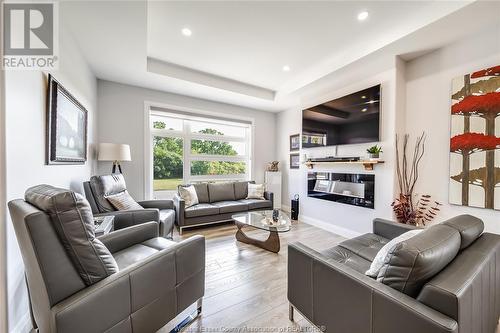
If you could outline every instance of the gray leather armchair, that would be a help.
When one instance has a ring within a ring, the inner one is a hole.
[[[27,190],[25,200],[20,199],[9,202],[9,208],[24,262],[32,312],[33,325],[40,333],[51,332],[85,333],[102,332],[154,332],[166,324],[192,304],[197,303],[197,314],[201,313],[201,302],[204,292],[205,260],[205,242],[203,236],[195,236],[178,243],[159,237],[157,222],[149,222],[121,229],[98,238],[94,237],[92,213],[88,202],[81,196],[68,190],[54,188],[45,184]]]
[[[468,215],[462,215],[431,227],[399,245],[391,254],[390,261],[383,266],[376,279],[364,274],[379,250],[391,239],[414,227],[375,218],[373,225],[374,232],[345,241],[321,253],[299,243],[288,245],[288,297],[290,304],[290,319],[293,320],[293,314],[296,309],[316,326],[328,332],[387,333],[431,333],[458,332],[462,333],[495,332],[500,313],[500,236],[483,232],[483,221]]]
[[[119,193],[126,190],[126,184],[122,174],[113,174],[111,175],[95,176],[91,177],[90,181],[83,183],[85,195],[90,204],[92,211],[95,216],[102,216],[111,215],[115,216],[114,221],[115,230],[150,221],[156,221],[159,225],[160,235],[166,238],[172,238],[173,229],[175,221],[175,208],[172,200],[154,200],[138,201],[138,204],[145,209],[135,210],[118,211],[107,201],[106,196]]]

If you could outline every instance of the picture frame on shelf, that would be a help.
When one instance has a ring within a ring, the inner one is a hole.
[[[300,134],[293,134],[295,135],[290,135],[290,151],[296,151],[300,150]]]
[[[68,164],[73,165],[85,164],[87,157],[87,132],[88,112],[77,99],[64,88],[53,76],[49,74],[48,79],[47,102],[46,152],[46,165],[63,164]]]
[[[300,167],[300,155],[297,153],[293,154],[290,154],[290,169],[299,169]]]

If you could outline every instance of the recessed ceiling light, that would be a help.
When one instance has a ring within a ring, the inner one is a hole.
[[[290,71],[291,68],[287,65],[284,65],[282,68],[282,70],[286,72]]]
[[[378,101],[372,100],[371,100],[366,103],[371,104],[373,104],[377,102]]]
[[[368,98],[364,95],[360,97],[363,99],[365,99]]]
[[[181,31],[184,36],[190,36],[192,35],[192,31],[188,28],[183,28]]]
[[[364,108],[360,111],[362,112],[366,112],[367,110],[367,108]]]
[[[367,19],[369,15],[370,14],[366,11],[363,11],[359,13],[357,17],[359,21],[363,21]]]

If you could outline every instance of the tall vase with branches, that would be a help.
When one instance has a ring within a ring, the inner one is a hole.
[[[424,225],[429,222],[436,216],[439,210],[440,203],[436,201],[431,201],[431,196],[427,194],[416,196],[414,192],[416,184],[419,178],[419,169],[420,163],[425,152],[425,144],[426,136],[424,131],[421,136],[417,137],[412,156],[408,156],[409,134],[404,134],[402,142],[402,147],[400,147],[400,137],[396,134],[396,152],[397,168],[396,166],[399,190],[399,197],[394,200],[392,204],[393,210],[398,221],[402,223],[416,225]]]

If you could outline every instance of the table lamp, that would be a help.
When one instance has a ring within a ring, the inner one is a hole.
[[[112,169],[112,173],[116,173],[116,167],[118,167],[119,173],[123,173],[122,172],[120,164],[120,161],[131,161],[130,146],[126,144],[104,143],[99,143],[98,150],[98,161],[112,161],[113,163]]]

